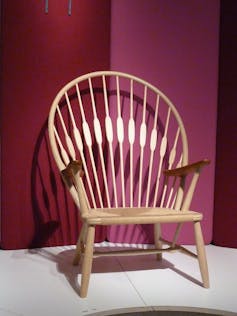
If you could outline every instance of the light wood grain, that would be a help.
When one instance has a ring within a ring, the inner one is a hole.
[[[188,164],[188,143],[184,124],[175,106],[164,93],[143,79],[124,73],[112,71],[100,71],[81,76],[71,81],[61,89],[55,98],[51,107],[48,121],[50,145],[58,168],[69,191],[78,208],[82,225],[76,248],[73,265],[82,264],[81,286],[80,297],[87,297],[93,257],[113,255],[143,255],[152,254],[156,255],[158,260],[162,260],[162,253],[167,252],[181,251],[198,259],[204,288],[209,287],[208,270],[202,232],[200,223],[203,217],[201,212],[195,212],[190,209],[192,200],[199,177],[202,168],[211,162],[207,159]],[[95,229],[97,225],[109,226],[136,224],[153,224],[154,230],[154,249],[142,250],[119,250],[115,252],[98,252],[94,250]],[[180,231],[187,222],[193,223],[197,250],[197,254],[192,254],[181,245],[177,244]],[[162,223],[169,224],[177,223],[177,228],[171,241],[164,241],[162,237]]]

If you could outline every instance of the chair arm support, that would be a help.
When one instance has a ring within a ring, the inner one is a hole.
[[[82,166],[82,162],[77,160],[74,160],[70,162],[65,169],[62,170],[61,173],[64,179],[69,186],[71,186],[68,184],[72,184],[75,174],[77,174],[79,171],[79,175],[81,178],[84,174],[84,172]]]
[[[167,169],[163,171],[166,176],[177,176],[182,177],[194,172],[199,172],[200,169],[204,166],[210,164],[210,160],[206,159],[200,161],[190,164],[189,164],[185,166],[173,169]]]
[[[206,159],[199,161],[179,168],[167,170],[164,170],[164,173],[167,177],[172,176],[176,177],[180,177],[180,186],[178,190],[178,193],[175,206],[175,209],[188,210],[190,206],[195,189],[202,167],[209,164],[211,160]],[[184,195],[184,188],[186,180],[186,177],[191,174],[192,174],[192,178],[187,191],[186,190],[185,198]]]
[[[84,173],[82,165],[82,162],[77,160],[73,160],[68,164],[66,168],[61,171],[61,175],[62,175],[64,181],[65,181],[72,193],[74,200],[79,207],[81,213],[82,219],[84,215],[84,214],[88,214],[89,206],[87,198],[86,199],[85,189],[81,178],[83,177]],[[76,198],[77,196],[78,200]]]

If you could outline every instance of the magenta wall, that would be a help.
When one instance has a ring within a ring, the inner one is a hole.
[[[50,154],[47,132],[47,118],[50,105],[58,90],[71,79],[84,73],[109,67],[110,59],[110,1],[90,0],[72,1],[72,15],[68,16],[67,12],[68,0],[49,0],[49,14],[44,13],[44,1],[15,0],[2,0],[1,24],[2,28],[1,85],[1,129],[2,139],[1,168],[2,172],[1,187],[1,246],[5,249],[34,247],[39,246],[63,244],[72,244],[76,242],[80,226],[78,215],[67,194],[64,190],[54,162]]]
[[[190,163],[205,157],[211,159],[211,165],[203,171],[192,206],[193,210],[203,210],[204,218],[203,222],[205,242],[210,243],[212,238],[214,191],[215,149],[217,107],[218,65],[219,9],[219,1],[193,0],[182,0],[178,1],[170,0],[121,0],[112,2],[111,21],[111,69],[128,72],[140,76],[158,86],[176,105],[183,118],[187,131],[190,147]],[[193,243],[192,227],[187,225],[182,232],[180,241],[188,243]],[[117,229],[112,229],[109,234],[110,240],[116,240]],[[147,241],[147,237],[143,238],[141,232],[136,231],[135,235],[141,235],[140,242]],[[166,236],[170,235],[171,231],[165,227]],[[127,239],[131,242],[131,236],[127,233]]]
[[[1,132],[2,136],[1,187],[1,247],[6,249],[75,243],[80,226],[77,212],[70,198],[62,185],[49,149],[47,133],[47,118],[49,107],[58,89],[69,80],[83,73],[95,70],[110,68],[135,74],[155,84],[173,100],[182,116],[187,130],[190,146],[190,162],[206,157],[210,158],[212,163],[203,173],[191,208],[204,211],[204,233],[206,244],[212,240],[214,188],[215,152],[217,105],[218,68],[219,0],[148,0],[111,0],[111,14],[109,0],[89,0],[73,1],[72,16],[67,15],[68,0],[49,0],[49,15],[44,14],[44,1],[14,0],[3,0],[1,16],[2,37],[1,76]],[[224,186],[229,189],[220,203],[224,165],[223,152],[227,148],[219,146],[216,200],[221,207],[215,209],[214,242],[228,246],[228,238],[233,240],[234,223],[226,240],[222,243],[223,227],[220,223],[222,205],[226,205],[228,192],[231,193],[230,205],[232,210],[227,217],[227,225],[233,224],[234,196],[226,176]],[[132,229],[126,232],[127,240],[132,242],[131,231],[139,242],[149,242],[152,237]],[[192,227],[188,225],[182,232],[181,242],[193,243]],[[218,144],[222,138],[222,144],[226,144],[227,128],[225,134],[221,139],[223,129],[219,128]],[[106,231],[97,231],[98,240],[105,237]],[[116,231],[111,230],[107,236],[113,241]],[[227,164],[234,163],[235,151],[232,158],[227,158]],[[170,236],[171,231],[165,227],[166,238]],[[227,121],[233,118],[232,112],[228,112]],[[229,149],[235,147],[229,143]],[[227,96],[229,91],[224,89]]]

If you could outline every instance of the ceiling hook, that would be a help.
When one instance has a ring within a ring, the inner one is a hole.
[[[45,0],[45,13],[48,14],[48,0]]]
[[[68,5],[68,15],[70,16],[72,12],[72,0],[69,0]]]

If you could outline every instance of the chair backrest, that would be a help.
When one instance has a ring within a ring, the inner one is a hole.
[[[54,157],[61,172],[71,160],[81,160],[85,174],[84,179],[84,184],[88,202],[91,208],[115,207],[149,207],[160,206],[174,208],[176,193],[174,189],[176,183],[168,184],[163,176],[162,170],[184,165],[188,163],[188,147],[186,134],[183,123],[175,107],[169,99],[158,89],[144,80],[128,74],[112,71],[101,71],[87,74],[79,77],[64,86],[57,95],[51,107],[49,118],[49,136]],[[78,203],[77,193],[74,187],[70,185],[69,189],[76,203]]]

